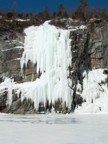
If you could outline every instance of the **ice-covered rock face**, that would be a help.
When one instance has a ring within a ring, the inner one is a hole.
[[[25,35],[25,39],[23,47],[21,47],[21,57],[17,58],[20,62],[19,67],[15,64],[15,76],[17,75],[21,77],[21,81],[20,79],[15,80],[13,76],[13,72],[11,69],[10,65],[7,65],[6,70],[10,72],[10,78],[6,78],[5,81],[0,84],[0,111],[4,112],[17,113],[35,113],[39,111],[53,110],[66,113],[70,111],[75,108],[75,112],[108,112],[108,92],[106,82],[107,74],[103,74],[104,69],[97,69],[93,70],[92,54],[91,51],[93,50],[91,37],[87,30],[85,26],[73,27],[67,29],[59,28],[55,26],[51,25],[46,21],[43,25],[37,26],[31,26],[24,30]],[[100,57],[96,57],[101,64],[103,60]],[[3,49],[1,52],[7,53],[7,47],[6,50]],[[20,55],[15,55],[13,50],[12,56],[18,56]],[[14,68],[13,63],[9,60],[9,61]],[[97,66],[99,63],[94,64]],[[79,105],[77,109],[76,105]],[[17,71],[16,67],[18,67]]]

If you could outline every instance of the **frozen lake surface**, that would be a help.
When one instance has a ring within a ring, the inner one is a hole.
[[[103,114],[101,115],[86,115],[77,115],[73,114],[67,115],[58,115],[54,114],[50,115],[49,114],[45,115],[18,115],[4,114],[0,114],[0,144],[108,144],[108,115]]]

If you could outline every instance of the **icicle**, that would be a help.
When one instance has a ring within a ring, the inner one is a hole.
[[[37,64],[37,68],[36,70],[38,74],[39,71],[42,73],[41,78],[35,81],[32,89],[29,90],[29,96],[35,95],[35,99],[36,103],[35,105],[38,105],[41,100],[45,106],[47,99],[49,102],[49,104],[52,103],[54,104],[56,100],[60,97],[65,104],[66,101],[66,105],[70,107],[72,100],[72,91],[70,87],[69,86],[67,76],[68,78],[69,73],[67,69],[71,63],[71,52],[69,34],[69,30],[65,30],[59,29],[54,26],[49,25],[47,21],[44,24],[38,27],[33,26],[26,29],[25,30],[26,38],[25,36],[24,52],[21,61],[21,67],[23,70],[23,64],[27,65],[28,60],[29,61],[30,59],[32,63]],[[35,92],[35,94],[32,93],[32,91]]]

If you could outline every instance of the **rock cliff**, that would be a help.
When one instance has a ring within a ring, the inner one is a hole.
[[[68,78],[71,79],[72,83],[71,88],[73,91],[71,109],[65,106],[62,106],[62,100],[58,99],[53,107],[54,107],[56,112],[61,112],[65,113],[67,112],[74,111],[77,105],[81,106],[83,102],[85,102],[84,98],[80,95],[82,94],[84,88],[83,83],[84,76],[83,73],[92,70],[101,68],[104,69],[104,74],[107,75],[108,73],[107,69],[108,67],[108,39],[107,41],[108,35],[108,24],[106,21],[102,21],[97,19],[91,20],[86,24],[80,23],[82,22],[77,21],[73,21],[69,19],[61,20],[60,25],[57,25],[59,21],[54,22],[53,20],[51,24],[55,25],[60,28],[63,29],[69,29],[70,33],[69,37],[71,41],[71,56],[72,54],[71,64],[69,67],[69,74]],[[25,64],[23,67],[23,75],[22,73],[20,61],[23,54],[24,48],[25,33],[22,31],[0,28],[0,79],[1,87],[3,82],[4,82],[6,77],[11,78],[16,83],[21,83],[33,81],[41,76],[41,72],[37,73],[36,70],[37,65],[36,63],[34,64],[30,61],[28,61],[27,66]],[[50,112],[51,111],[52,105],[48,105],[48,101],[46,105],[46,107],[43,103],[39,103],[39,107],[37,111],[34,105],[34,101],[28,98],[26,98],[22,100],[21,97],[22,93],[17,94],[15,90],[13,89],[11,94],[12,96],[12,101],[10,106],[7,102],[9,94],[9,89],[5,88],[5,90],[0,89],[0,112],[19,113],[23,114],[28,113],[34,113],[43,111],[46,112],[48,108]],[[107,83],[107,78],[103,83]],[[81,28],[82,24],[83,24],[84,28]],[[80,88],[78,88],[78,83],[80,86]]]

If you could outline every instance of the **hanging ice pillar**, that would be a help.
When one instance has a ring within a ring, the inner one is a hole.
[[[55,105],[55,104],[58,100],[62,102],[62,104],[71,109],[72,97],[72,91],[71,86],[70,79],[68,79],[69,74],[69,70],[68,68],[70,64],[71,66],[71,49],[69,35],[69,30],[67,30],[59,29],[54,26],[49,25],[48,22],[47,22],[42,25],[37,27],[35,26],[30,27],[24,30],[26,35],[25,37],[24,50],[23,55],[21,59],[21,67],[23,70],[23,66],[28,64],[29,59],[33,64],[37,64],[36,72],[39,73],[39,71],[41,72],[41,76],[40,78],[35,80],[34,82],[28,83],[28,90],[24,90],[22,87],[22,91],[27,91],[25,92],[24,92],[23,96],[29,97],[34,100],[35,106],[37,110],[39,108],[39,104],[41,101],[45,106],[48,101],[49,104]]]

